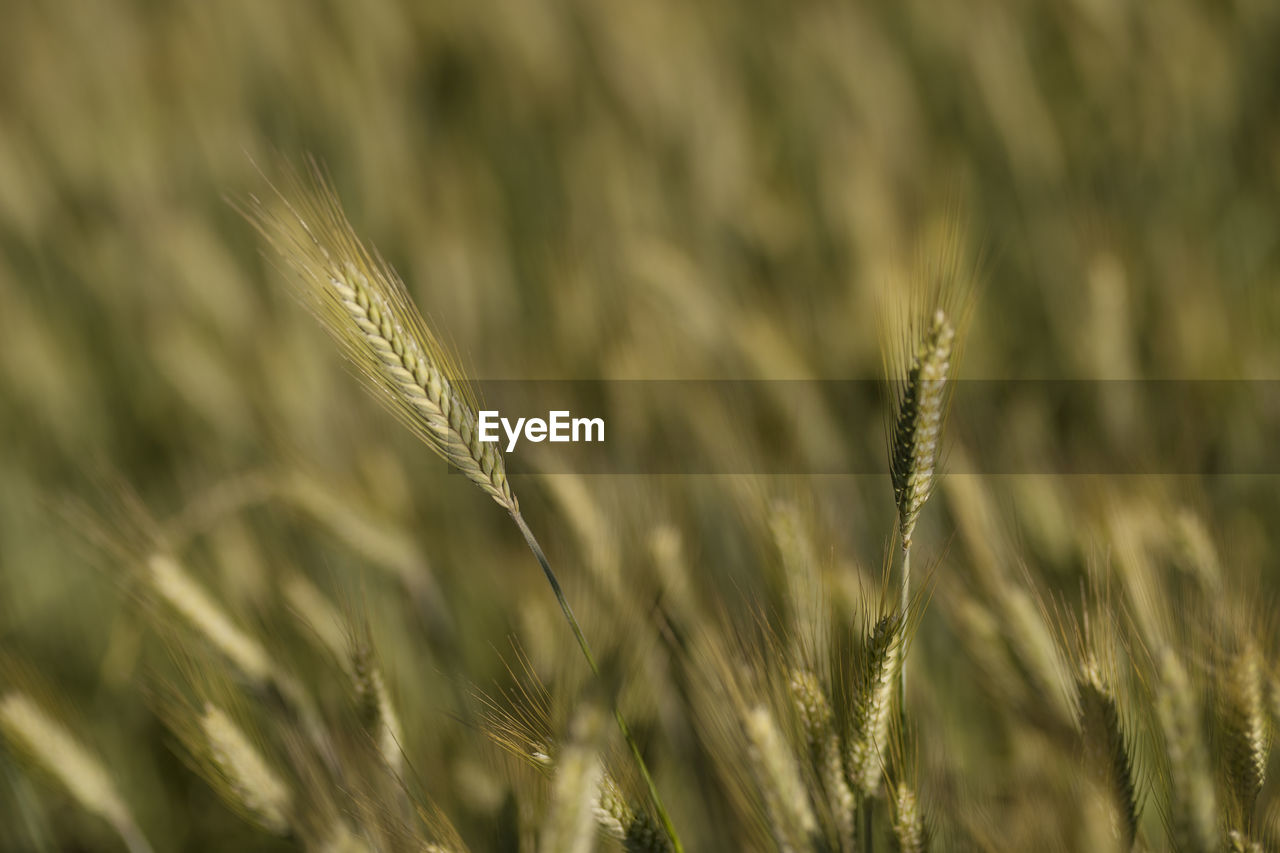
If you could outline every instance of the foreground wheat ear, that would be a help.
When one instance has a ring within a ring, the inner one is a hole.
[[[909,552],[917,519],[932,490],[946,399],[946,389],[955,334],[954,326],[944,311],[937,309],[910,365],[898,406],[892,435],[891,476],[898,512],[899,531],[904,552]]]
[[[289,169],[280,187],[273,187],[275,205],[253,196],[243,211],[289,267],[296,294],[318,319],[377,398],[438,455],[467,476],[508,512],[540,565],[592,671],[598,675],[596,660],[544,553],[521,514],[496,444],[481,442],[477,430],[477,405],[458,363],[433,334],[411,300],[403,281],[380,256],[366,248],[355,234],[335,192],[314,161],[306,176]],[[638,747],[620,712],[615,708],[615,717],[649,789],[656,810],[677,851],[683,850]]]
[[[916,522],[933,489],[942,426],[947,406],[947,387],[956,335],[955,328],[946,311],[937,307],[922,335],[911,334],[914,350],[897,400],[896,413],[890,438],[890,473],[897,508],[899,532],[902,544],[902,568],[900,578],[900,611],[905,617],[910,601],[910,564],[911,548]],[[905,724],[906,659],[899,669],[899,712]]]

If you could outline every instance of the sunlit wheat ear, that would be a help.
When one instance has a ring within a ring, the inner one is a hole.
[[[410,299],[404,283],[389,265],[362,244],[347,219],[335,194],[314,169],[311,183],[291,173],[278,200],[284,209],[272,209],[255,197],[246,213],[294,272],[291,278],[302,301],[308,305],[376,396],[435,452],[468,477],[514,516],[518,510],[497,445],[479,441],[475,400],[455,360],[433,334]]]
[[[901,662],[904,637],[903,621],[896,613],[881,618],[867,636],[860,639],[860,648],[837,655],[836,665],[848,671],[833,673],[838,689],[837,706],[846,716],[844,723],[844,763],[848,781],[862,797],[874,797],[879,789],[883,771],[895,688]]]
[[[260,687],[269,684],[275,676],[275,669],[267,652],[256,639],[237,626],[216,601],[186,571],[175,559],[168,555],[157,553],[147,559],[148,578],[155,593],[165,604],[183,619],[192,630],[233,664],[247,680]]]
[[[927,848],[927,835],[923,813],[915,793],[906,782],[900,781],[892,786],[890,794],[892,821],[892,833],[894,849],[903,853],[923,853]]]
[[[603,832],[621,842],[624,850],[630,853],[670,853],[672,846],[664,831],[646,812],[638,810],[625,794],[615,779],[606,772],[602,779],[595,811],[597,823]]]
[[[289,816],[292,800],[290,789],[268,764],[248,737],[225,712],[211,703],[206,703],[198,721],[203,738],[203,756],[214,777],[215,786],[233,807],[243,812],[262,828],[276,835],[287,835],[290,830]]]
[[[796,763],[775,720],[766,706],[758,705],[744,711],[743,725],[749,748],[750,763],[763,799],[769,823],[779,850],[789,853],[812,849],[817,832],[817,823]]]
[[[1208,753],[1203,735],[1200,699],[1176,653],[1166,648],[1158,662],[1159,674],[1155,706],[1168,761],[1170,800],[1165,818],[1174,848],[1189,853],[1211,853],[1217,846],[1216,835],[1217,810]]]
[[[898,511],[899,532],[904,550],[909,550],[918,517],[933,488],[941,430],[946,407],[946,385],[950,371],[955,329],[944,311],[940,309],[935,311],[910,363],[899,397],[891,437],[890,473]]]
[[[839,736],[834,723],[835,715],[816,675],[808,670],[794,670],[789,681],[790,692],[821,784],[838,833],[842,849],[855,849],[857,801],[845,777]]]
[[[1221,748],[1220,753],[1239,828],[1247,831],[1251,826],[1258,796],[1263,787],[1270,746],[1270,736],[1264,699],[1263,667],[1258,650],[1252,642],[1246,642],[1241,650],[1228,659],[1221,668],[1218,703]]]
[[[1132,749],[1108,674],[1093,657],[1086,657],[1081,663],[1076,685],[1080,704],[1080,720],[1086,755],[1092,767],[1104,779],[1117,819],[1116,831],[1125,849],[1132,848],[1137,832],[1138,810],[1135,792]]]
[[[131,813],[102,763],[65,728],[24,693],[12,691],[0,697],[0,732],[16,751],[26,756],[46,774],[58,782],[83,809],[107,822],[121,838],[131,853],[150,851],[150,847],[138,828]]]

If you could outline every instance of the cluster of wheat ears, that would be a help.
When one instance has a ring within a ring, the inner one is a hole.
[[[911,642],[935,588],[956,602],[947,609],[980,665],[976,669],[1008,698],[1004,712],[1033,718],[1049,744],[1077,755],[1092,839],[1119,849],[1260,850],[1280,842],[1267,778],[1273,722],[1280,700],[1264,624],[1207,602],[1190,625],[1180,623],[1146,567],[1129,567],[1125,607],[1103,581],[1085,592],[1080,616],[1009,581],[1008,561],[998,555],[972,483],[955,485],[961,538],[975,551],[993,607],[931,573],[912,579],[912,554],[917,526],[938,481],[943,429],[967,304],[962,285],[935,280],[909,309],[888,361],[896,390],[887,443],[897,520],[895,556],[854,614],[818,598],[817,612],[751,638],[682,609],[678,595],[666,615],[687,677],[698,683],[687,709],[717,770],[702,783],[725,786],[736,826],[698,832],[699,844],[767,844],[786,851],[924,850],[933,845],[1013,850],[1017,843],[992,835],[1000,816],[973,817],[960,836],[938,832],[929,801],[949,796],[921,784],[920,753],[947,749],[942,735],[914,724],[908,678]],[[587,851],[610,837],[628,850],[679,851],[693,847],[622,707],[628,682],[600,660],[523,513],[499,450],[477,437],[477,407],[462,371],[416,309],[396,272],[357,238],[327,182],[314,170],[285,178],[276,193],[245,204],[244,211],[276,251],[296,289],[372,392],[437,454],[483,490],[510,518],[541,569],[591,675],[563,725],[552,719],[560,697],[526,665],[513,667],[513,685],[497,697],[479,693],[487,736],[546,781],[531,844],[544,851]],[[306,686],[186,570],[179,557],[182,539],[171,532],[137,537],[120,555],[135,564],[140,596],[163,630],[193,633],[225,663],[232,681],[183,658],[188,688],[159,690],[154,705],[197,769],[236,811],[265,831],[322,851],[400,850],[463,851],[466,845],[447,817],[415,793],[416,769],[404,758],[404,727],[367,624],[339,609],[301,576],[291,579],[284,594],[341,666],[352,701],[350,720],[327,719]],[[151,849],[105,764],[30,688],[10,687],[0,698],[0,731],[12,746],[118,834],[131,852]],[[781,506],[768,519],[798,591],[807,571],[796,514]],[[1212,548],[1186,523],[1197,591],[1214,589]],[[671,532],[652,542],[657,562],[679,560]],[[608,748],[614,723],[625,749]],[[791,599],[800,612],[809,603],[799,590]],[[666,760],[682,761],[677,745]]]

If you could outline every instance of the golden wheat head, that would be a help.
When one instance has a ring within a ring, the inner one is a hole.
[[[912,361],[897,409],[891,440],[890,472],[898,511],[900,532],[903,548],[909,551],[916,521],[932,490],[939,443],[946,404],[946,387],[955,337],[955,328],[945,312],[939,308],[935,313]]]
[[[291,279],[300,298],[309,307],[380,401],[440,456],[463,473],[514,516],[518,506],[507,479],[504,462],[495,444],[479,441],[475,400],[454,358],[431,331],[410,298],[403,281],[383,259],[359,240],[343,211],[339,199],[317,165],[312,163],[308,178],[289,172],[271,207],[254,196],[244,212],[292,270]]]

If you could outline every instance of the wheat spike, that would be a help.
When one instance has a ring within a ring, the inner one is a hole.
[[[637,809],[627,798],[615,779],[606,772],[602,778],[595,813],[598,825],[606,834],[622,842],[623,849],[631,853],[670,853],[672,845],[662,828],[645,812]]]
[[[1121,715],[1113,692],[1101,668],[1095,660],[1088,658],[1082,663],[1077,680],[1077,688],[1080,702],[1081,724],[1087,756],[1095,770],[1104,778],[1118,822],[1115,828],[1125,850],[1131,849],[1136,837],[1138,817],[1130,746],[1121,722]]]
[[[578,714],[574,724],[574,739],[557,758],[554,776],[551,807],[544,824],[539,849],[548,853],[587,853],[595,847],[599,798],[604,769],[595,747],[599,738],[601,718],[593,709],[589,708]]]
[[[1270,743],[1264,699],[1263,671],[1258,650],[1251,641],[1224,666],[1219,701],[1223,759],[1228,787],[1234,802],[1240,829],[1247,831],[1252,823],[1256,801],[1264,783]]]
[[[931,323],[912,360],[898,406],[891,439],[890,473],[898,510],[899,528],[903,549],[909,551],[919,513],[931,493],[946,398],[946,387],[956,330],[941,309],[934,312]]]
[[[817,824],[798,770],[772,715],[764,705],[758,705],[745,711],[743,723],[749,746],[749,755],[759,788],[763,797],[769,822],[780,851],[784,853],[797,853],[811,848],[817,829]]]
[[[208,761],[222,784],[218,786],[229,798],[232,805],[242,810],[265,830],[277,835],[288,835],[290,828],[289,816],[292,797],[288,787],[268,764],[245,734],[223,710],[207,702],[199,719]]]
[[[176,560],[166,554],[158,553],[151,556],[147,564],[151,584],[158,596],[212,646],[237,668],[249,680],[259,686],[270,683],[274,674],[274,667],[266,651],[257,640],[238,627],[216,602],[185,570]]]
[[[355,689],[358,710],[361,722],[376,744],[379,752],[388,769],[395,775],[399,775],[403,768],[403,736],[401,726],[380,668],[374,658],[370,644],[366,642],[357,642],[352,649],[350,667]]]
[[[845,776],[838,734],[834,725],[834,714],[816,675],[809,670],[794,670],[789,685],[793,702],[795,706],[836,827],[842,849],[853,849],[856,836],[856,800]]]
[[[901,853],[923,853],[927,848],[927,837],[923,814],[914,791],[905,782],[899,781],[892,789],[891,796],[892,818],[892,835],[895,849]]]
[[[102,763],[79,742],[65,727],[50,716],[26,694],[12,690],[0,699],[0,733],[61,785],[82,808],[106,821],[118,834],[132,853],[149,852],[151,848],[136,825],[131,813]]]
[[[895,682],[901,660],[902,642],[902,620],[896,614],[880,618],[868,638],[853,669],[854,680],[847,703],[850,716],[846,728],[844,760],[846,774],[851,785],[864,797],[874,796],[879,787],[884,764],[883,753],[887,744]]]
[[[1161,726],[1169,767],[1170,803],[1167,823],[1175,849],[1191,853],[1210,853],[1216,846],[1216,806],[1208,755],[1201,729],[1201,713],[1199,701],[1184,668],[1173,651],[1165,649],[1160,662],[1160,679],[1156,701],[1156,710]]]
[[[454,359],[433,334],[412,302],[400,276],[357,238],[335,194],[313,166],[314,181],[309,184],[291,174],[286,186],[294,200],[280,198],[288,213],[276,214],[255,198],[246,214],[295,272],[296,290],[358,371],[377,392],[378,399],[394,413],[434,451],[488,493],[501,506],[514,515],[519,511],[496,443],[480,442],[474,398]]]

